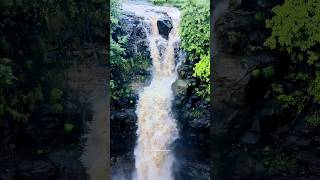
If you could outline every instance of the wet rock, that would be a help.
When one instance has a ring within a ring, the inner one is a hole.
[[[81,153],[82,155],[82,150],[78,147],[70,147],[72,148],[57,149],[51,152],[47,155],[48,159],[53,163],[56,168],[56,172],[55,179],[68,179],[85,180],[89,179],[85,168],[81,162],[80,159]]]
[[[119,98],[119,99],[115,101],[115,107],[118,109],[124,109],[129,107],[129,99],[127,98]]]
[[[116,112],[115,115],[116,120],[124,120],[128,118],[129,116],[127,112],[123,111],[119,112]]]
[[[116,157],[119,155],[127,153],[133,149],[136,142],[136,133],[137,125],[136,127],[137,117],[134,110],[132,109],[125,109],[127,110],[118,111],[114,111],[111,116],[110,122],[111,126],[111,155],[112,157]]]
[[[168,39],[169,34],[172,28],[173,28],[172,21],[170,17],[163,17],[159,19],[158,18],[157,24],[159,31],[159,33],[163,38]]]
[[[149,57],[150,54],[148,46],[148,42],[147,37],[148,29],[146,24],[144,24],[142,19],[134,14],[129,12],[123,12],[123,13],[119,20],[119,27],[116,29],[115,34],[112,35],[113,39],[117,41],[117,37],[125,36],[129,37],[128,38],[126,45],[126,52],[125,57],[128,58],[133,57],[141,53],[143,55],[147,57]]]
[[[191,161],[184,160],[183,162],[182,160],[180,167],[181,171],[175,174],[175,179],[179,180],[183,180],[206,179],[210,176],[210,169],[207,165],[208,162],[205,163],[197,162],[190,160]]]
[[[33,160],[26,160],[20,163],[18,167],[17,173],[18,179],[25,180],[48,180],[55,176],[55,175],[57,171],[53,164],[51,162],[42,160],[41,159],[37,160],[35,159],[31,159]]]
[[[134,164],[134,156],[132,153],[128,153],[121,156],[112,158],[113,161],[111,167],[112,167],[111,172],[111,179],[120,180],[128,179],[132,179],[133,172],[134,172],[135,165]]]
[[[179,66],[177,70],[180,78],[187,78],[187,77],[192,75],[192,70],[189,65],[182,65],[180,66]]]
[[[189,122],[189,125],[193,128],[200,130],[204,130],[209,128],[210,126],[210,121],[209,117],[205,116],[207,117],[197,118],[196,118]]]
[[[187,90],[189,86],[189,85],[188,81],[180,79],[176,80],[172,85],[172,89],[175,96],[183,97],[187,95]]]

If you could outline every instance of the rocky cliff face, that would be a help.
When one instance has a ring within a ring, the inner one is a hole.
[[[269,51],[262,46],[270,32],[266,31],[264,22],[266,18],[273,17],[270,11],[275,5],[282,4],[280,0],[267,1],[261,0],[243,0],[241,1],[230,1],[227,8],[219,16],[215,17],[213,29],[215,45],[213,60],[214,64],[213,73],[214,82],[213,89],[213,111],[211,133],[211,154],[214,161],[213,165],[214,179],[311,179],[320,176],[319,171],[315,164],[320,160],[314,154],[318,146],[317,135],[310,132],[317,133],[316,129],[308,128],[303,121],[303,113],[298,119],[294,119],[289,112],[282,109],[279,104],[270,98],[270,82],[281,77],[285,70],[287,57],[279,53]],[[269,76],[270,70],[273,75]]]
[[[186,60],[187,54],[177,47],[176,52],[178,60],[181,63],[178,69],[179,78],[173,83],[172,88],[175,97],[173,104],[174,116],[178,123],[180,137],[175,144],[175,155],[177,162],[175,166],[176,174],[176,179],[205,179],[209,177],[210,169],[209,143],[210,127],[210,109],[209,102],[196,94],[195,88],[197,85],[197,80],[192,76],[194,64]]]

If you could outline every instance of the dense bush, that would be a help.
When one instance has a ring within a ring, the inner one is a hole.
[[[267,28],[272,28],[272,35],[267,40],[265,44],[273,49],[280,48],[287,51],[292,57],[293,61],[297,62],[305,60],[311,65],[316,63],[319,59],[320,55],[319,49],[320,37],[320,30],[319,26],[320,22],[320,4],[318,0],[286,0],[284,4],[280,6],[276,6],[272,11],[276,14],[271,20],[267,20]]]
[[[194,76],[200,78],[202,82],[197,90],[199,95],[203,97],[208,97],[210,90],[210,57],[209,53],[210,43],[210,1],[206,0],[192,0],[182,6],[182,15],[180,29],[181,42],[181,46],[188,54],[188,59],[195,62],[196,64],[194,68]]]
[[[276,99],[282,104],[284,108],[288,108],[295,109],[296,114],[299,114],[309,101],[320,104],[319,98],[320,90],[319,75],[320,43],[320,30],[319,26],[320,22],[320,4],[318,0],[286,0],[283,5],[274,7],[272,11],[273,11],[275,15],[272,19],[266,21],[266,27],[272,30],[271,32],[271,36],[266,40],[265,45],[270,48],[279,50],[285,52],[291,57],[288,66],[288,71],[283,79],[273,84],[273,88],[276,95]]]
[[[156,5],[172,5],[177,7],[181,7],[186,1],[187,0],[152,0],[152,3]]]

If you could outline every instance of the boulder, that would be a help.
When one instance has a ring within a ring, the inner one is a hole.
[[[175,96],[183,97],[187,95],[187,90],[189,86],[189,85],[188,81],[180,79],[176,80],[172,85],[172,89]]]
[[[159,19],[158,18],[157,24],[159,32],[159,33],[163,38],[168,39],[169,34],[172,28],[173,28],[172,21],[170,17],[166,16],[167,17],[163,17]]]

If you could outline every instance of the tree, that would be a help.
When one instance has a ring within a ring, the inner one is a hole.
[[[307,103],[311,101],[320,104],[319,98],[320,90],[319,76],[320,42],[320,30],[319,26],[320,22],[320,2],[317,0],[286,0],[283,5],[274,7],[272,11],[275,15],[271,19],[266,21],[266,27],[271,29],[271,36],[266,41],[264,45],[272,49],[278,49],[287,53],[290,57],[288,72],[282,81],[273,84],[274,92],[277,94],[276,99],[286,108],[296,108],[296,113],[299,114],[303,109]]]

